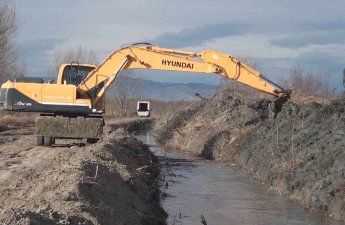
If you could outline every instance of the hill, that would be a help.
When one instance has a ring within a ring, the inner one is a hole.
[[[128,98],[132,98],[151,99],[163,101],[178,101],[183,100],[187,101],[196,99],[195,93],[199,93],[201,96],[208,97],[213,96],[217,90],[218,86],[201,83],[180,83],[158,82],[136,78],[125,77],[121,77],[117,79],[116,83],[117,84],[122,97],[127,94]],[[114,96],[115,94],[115,84],[110,89],[109,93]]]

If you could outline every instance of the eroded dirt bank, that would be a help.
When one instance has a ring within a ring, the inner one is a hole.
[[[211,159],[231,162],[242,166],[253,174],[258,180],[269,189],[283,194],[302,203],[305,207],[315,211],[324,213],[336,219],[345,220],[345,106],[342,100],[334,101],[329,104],[321,105],[314,103],[299,105],[289,102],[285,103],[281,111],[274,117],[270,110],[269,100],[246,101],[243,97],[231,91],[225,91],[209,101],[201,101],[176,114],[173,118],[161,124],[156,130],[157,138],[161,143],[179,148],[184,151]]]
[[[135,126],[134,122],[108,126],[104,140],[92,145],[77,144],[77,141],[60,141],[53,148],[43,147],[35,147],[33,137],[30,133],[11,142],[7,141],[0,146],[1,159],[0,164],[0,224],[105,224],[165,224],[166,214],[159,204],[159,189],[153,184],[160,171],[154,165],[156,161],[155,157],[149,152],[147,147],[128,134],[128,127]]]

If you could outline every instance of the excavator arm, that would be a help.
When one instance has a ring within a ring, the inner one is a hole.
[[[80,84],[77,88],[78,93],[81,98],[90,98],[90,93],[96,93],[93,97],[96,103],[102,99],[107,89],[110,85],[116,79],[116,75],[121,71],[127,69],[142,69],[165,70],[187,72],[214,73],[247,85],[277,97],[288,97],[291,91],[287,91],[263,77],[259,72],[232,56],[228,55],[212,50],[203,51],[199,53],[181,51],[177,50],[161,48],[150,44],[136,44],[119,49],[115,51],[104,60],[104,62],[94,69]]]

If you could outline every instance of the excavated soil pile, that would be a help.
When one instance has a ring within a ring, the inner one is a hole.
[[[247,101],[241,96],[230,91],[224,91],[210,101],[202,101],[194,105],[192,110],[188,109],[179,113],[169,121],[156,129],[158,139],[161,143],[179,148],[184,151],[203,156],[209,159],[227,161],[241,165],[249,171],[264,185],[269,189],[286,195],[301,202],[306,207],[312,210],[325,213],[336,219],[345,220],[345,103],[341,100],[337,100],[325,105],[314,103],[299,105],[289,102],[285,103],[278,113],[271,113],[272,106],[271,101],[262,99],[253,101]],[[185,117],[180,115],[190,115]]]
[[[159,190],[154,183],[155,179],[159,174],[159,169],[156,165],[156,158],[149,152],[148,147],[126,133],[122,127],[114,131],[108,130],[104,140],[93,145],[79,146],[72,144],[60,144],[52,148],[31,146],[31,142],[18,140],[7,147],[0,146],[2,161],[0,168],[3,175],[0,180],[0,224],[33,224],[37,225],[62,224],[100,224],[104,225],[123,224],[165,224],[166,214],[159,204]],[[11,171],[9,176],[4,176],[7,171]],[[24,147],[23,151],[19,151],[18,147]],[[17,144],[17,148],[12,147]]]

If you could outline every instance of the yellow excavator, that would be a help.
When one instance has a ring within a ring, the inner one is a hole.
[[[197,53],[163,48],[147,43],[139,43],[115,50],[98,66],[75,63],[61,65],[56,83],[43,83],[41,79],[27,78],[22,78],[2,84],[0,91],[0,106],[3,110],[29,112],[39,112],[40,116],[36,119],[35,132],[37,145],[49,146],[55,143],[55,138],[76,138],[85,139],[89,142],[96,142],[101,137],[104,123],[103,117],[104,111],[104,99],[105,93],[109,87],[115,80],[120,71],[128,69],[141,69],[164,70],[187,72],[214,73],[247,85],[280,98],[288,98],[290,93],[262,76],[259,72],[232,56],[212,50],[208,50]]]

